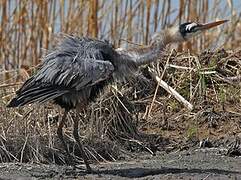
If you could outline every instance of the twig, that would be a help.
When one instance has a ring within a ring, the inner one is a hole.
[[[200,70],[199,74],[203,75],[216,74],[218,72],[216,71],[203,71],[201,72]]]
[[[150,114],[155,101],[159,86],[160,85],[158,81],[157,80],[158,84],[155,90],[153,99],[152,100],[149,110],[147,115],[147,119],[148,119]],[[167,68],[167,66],[166,65],[169,64],[169,61],[173,52],[173,48],[167,60],[166,64],[162,73],[161,77],[159,79],[161,80],[163,77]],[[150,70],[150,68],[148,67],[149,72]]]
[[[235,77],[223,77],[217,74],[215,74],[215,77],[218,78],[218,79],[223,81],[232,85],[238,85],[240,82],[240,77],[239,76]]]
[[[22,164],[23,161],[24,151],[27,144],[28,139],[29,135],[29,133],[26,137],[24,144],[21,151],[20,161]]]
[[[131,114],[127,107],[126,107],[120,99],[116,94],[115,92],[114,94],[115,96],[120,103],[127,112],[129,114]],[[113,89],[122,96],[123,96],[122,93],[121,94],[115,86],[112,86]],[[112,90],[112,92],[113,92],[113,91]]]
[[[169,68],[172,68],[184,70],[194,70],[195,72],[195,69],[193,68],[182,66],[181,66],[170,64],[165,65]]]
[[[19,83],[14,83],[4,84],[0,85],[0,88],[3,88],[13,86],[22,85],[24,83],[22,82],[17,82]]]
[[[173,87],[168,86],[168,84],[162,80],[161,79],[155,72],[153,69],[149,68],[148,69],[148,70],[150,73],[153,79],[156,80],[156,81],[158,84],[160,86],[165,89],[165,90],[176,98],[179,102],[184,103],[182,104],[190,110],[193,110],[193,105],[190,103],[176,91],[172,88]]]
[[[240,53],[241,49],[240,47],[237,51],[236,49],[236,52],[233,53],[222,59],[218,62],[218,64],[222,64],[223,63],[227,60],[239,53]]]
[[[134,142],[141,146],[148,151],[151,155],[155,155],[155,154],[151,149],[146,146],[141,142],[135,139],[129,139],[121,138],[123,139],[130,142]]]

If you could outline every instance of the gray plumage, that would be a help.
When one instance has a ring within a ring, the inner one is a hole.
[[[89,101],[94,99],[103,88],[107,84],[115,79],[122,78],[131,75],[137,71],[140,61],[137,61],[139,57],[149,59],[154,59],[156,55],[155,51],[150,51],[151,46],[147,49],[143,48],[138,50],[122,51],[114,49],[111,44],[107,42],[89,38],[81,38],[73,36],[65,36],[63,41],[47,55],[43,58],[43,62],[38,72],[25,82],[21,88],[16,92],[17,96],[9,103],[8,107],[14,107],[36,102],[41,102],[41,103],[52,100],[64,108],[69,109],[74,108],[78,105],[85,106]],[[144,60],[141,64],[145,64]]]
[[[21,106],[29,103],[38,102],[44,102],[61,97],[62,101],[71,108],[75,107],[80,102],[87,101],[91,93],[92,87],[108,79],[113,80],[113,73],[115,70],[114,64],[118,64],[112,61],[120,58],[117,52],[113,49],[112,45],[104,41],[87,38],[81,38],[70,36],[66,36],[60,45],[46,56],[38,72],[25,82],[23,86],[17,91],[17,97],[12,100],[9,104],[8,107]]]

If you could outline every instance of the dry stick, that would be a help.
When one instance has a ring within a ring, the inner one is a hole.
[[[158,83],[156,88],[154,94],[151,104],[150,108],[147,115],[147,119],[148,119],[150,114],[155,101],[157,93],[159,86],[160,85],[158,81],[157,80]],[[169,61],[171,56],[173,52],[173,48],[168,58],[165,66],[162,74],[160,79],[162,79],[166,70],[167,66],[168,63],[169,65]],[[150,68],[147,69],[150,71]]]
[[[232,57],[239,53],[240,53],[241,49],[241,48],[236,49],[238,50],[234,50],[236,51],[226,57],[221,59],[218,63],[218,64],[222,64],[223,63],[227,60],[228,60]]]
[[[21,151],[20,162],[21,164],[23,161],[24,152],[28,139],[29,135],[27,135],[26,139],[23,146]]]
[[[120,99],[116,94],[115,92],[114,94],[115,96],[120,103],[129,115],[130,114],[131,114],[127,107],[126,107]],[[111,86],[116,92],[122,96],[124,95],[119,91],[118,90],[115,86]],[[112,90],[112,92],[113,92],[113,91]]]
[[[193,105],[190,103],[184,98],[176,91],[172,88],[173,87],[168,86],[168,84],[162,80],[161,79],[155,72],[153,69],[149,68],[148,69],[148,70],[150,73],[153,79],[155,79],[159,86],[160,86],[165,89],[165,90],[176,98],[179,102],[183,103],[185,107],[186,107],[190,110],[194,109],[193,108]]]
[[[10,160],[10,157],[12,157],[18,162],[19,161],[17,157],[13,155],[10,151],[8,151],[4,143],[2,142],[1,141],[2,146],[1,144],[0,149],[2,149],[8,157]]]
[[[146,146],[141,142],[137,140],[133,139],[125,139],[126,141],[133,142],[137,143],[139,145],[147,150],[151,155],[155,155],[155,154],[151,149]]]
[[[4,84],[0,85],[0,88],[4,88],[12,86],[22,85],[24,83],[22,82],[18,82],[14,83]]]
[[[192,78],[192,67],[190,66],[192,66],[190,54],[190,52],[188,49],[188,55],[189,69],[189,76],[190,84],[189,82],[190,88],[190,96],[189,100],[190,102],[193,93]]]

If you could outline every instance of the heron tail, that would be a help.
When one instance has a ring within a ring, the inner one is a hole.
[[[6,107],[18,107],[20,103],[17,99],[18,98],[13,98]]]
[[[23,106],[27,104],[38,102],[38,103],[42,103],[47,101],[52,100],[66,93],[65,91],[56,90],[54,87],[32,87],[29,89],[25,89],[24,91],[20,91],[18,92],[16,97],[11,100],[7,106],[8,107],[16,107]]]

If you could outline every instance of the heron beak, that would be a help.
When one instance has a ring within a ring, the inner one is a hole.
[[[213,23],[201,24],[198,28],[198,30],[205,31],[203,30],[207,30],[220,25],[230,20],[219,20],[221,21],[211,22]]]

